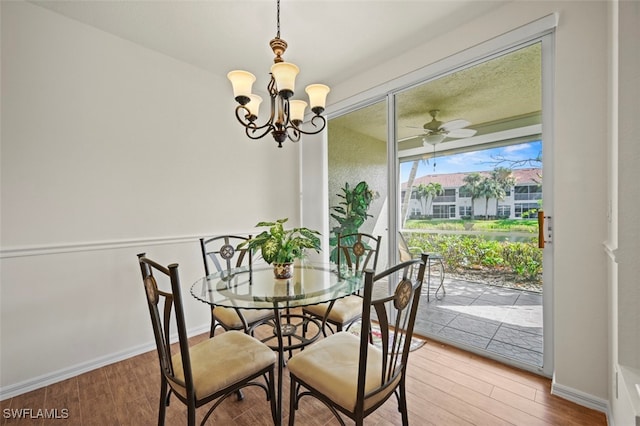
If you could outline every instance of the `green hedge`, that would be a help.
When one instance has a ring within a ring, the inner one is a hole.
[[[537,238],[532,237],[529,242],[519,242],[499,241],[487,239],[482,236],[454,235],[421,233],[409,233],[405,236],[410,247],[417,247],[426,252],[437,252],[443,255],[447,269],[455,271],[462,271],[466,269],[491,268],[504,270],[506,268],[523,279],[541,282],[542,266],[542,252],[537,246]]]

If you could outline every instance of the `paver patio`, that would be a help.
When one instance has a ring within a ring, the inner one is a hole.
[[[542,366],[543,354],[542,294],[529,291],[494,286],[481,283],[445,278],[444,283],[445,293],[441,290],[435,295],[434,276],[432,277],[429,301],[427,301],[425,282],[415,327],[415,333],[448,343],[460,343],[485,350],[504,357],[537,366]],[[435,281],[440,282],[435,276]]]

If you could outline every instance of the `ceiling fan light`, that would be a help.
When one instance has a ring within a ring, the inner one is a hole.
[[[429,144],[430,145],[435,145],[440,143],[446,138],[445,134],[436,133],[432,133],[427,135],[423,137],[423,145]]]

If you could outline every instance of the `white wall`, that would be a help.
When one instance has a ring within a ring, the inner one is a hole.
[[[251,141],[244,135],[233,114],[234,103],[228,82],[224,79],[28,3],[2,1],[1,6],[1,112],[1,176],[0,387],[3,398],[151,347],[152,336],[135,254],[142,251],[164,264],[179,262],[190,328],[208,327],[208,309],[190,296],[187,288],[203,273],[197,236],[234,232],[252,232],[257,221],[288,217],[293,224],[299,223],[298,144],[276,149],[273,140]]]
[[[454,29],[371,70],[332,88],[332,103],[343,102],[351,97],[361,99],[361,93],[372,87],[380,86],[395,78],[433,63],[555,12],[560,15],[556,35],[556,52],[555,95],[553,100],[555,133],[553,149],[554,163],[554,305],[554,386],[599,409],[606,409],[608,396],[608,343],[607,264],[602,242],[606,240],[607,226],[606,208],[607,192],[606,156],[607,152],[607,102],[608,91],[607,66],[607,1],[546,2],[515,1],[493,11],[488,15]]]

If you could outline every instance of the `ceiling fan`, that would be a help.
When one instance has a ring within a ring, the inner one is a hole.
[[[433,117],[431,121],[423,125],[423,129],[425,133],[423,137],[423,143],[426,147],[427,144],[434,146],[444,141],[445,138],[466,138],[475,135],[477,131],[472,129],[465,129],[471,124],[468,120],[458,119],[446,122],[439,121],[436,117],[440,110],[432,110],[428,112]]]
[[[468,120],[458,119],[446,122],[439,121],[436,117],[440,110],[435,109],[428,112],[433,117],[431,121],[423,125],[424,135],[422,136],[423,146],[432,145],[433,147],[433,160],[434,172],[435,170],[436,164],[435,160],[436,154],[435,146],[443,141],[447,138],[467,138],[475,135],[477,131],[472,129],[465,129],[471,124]]]

